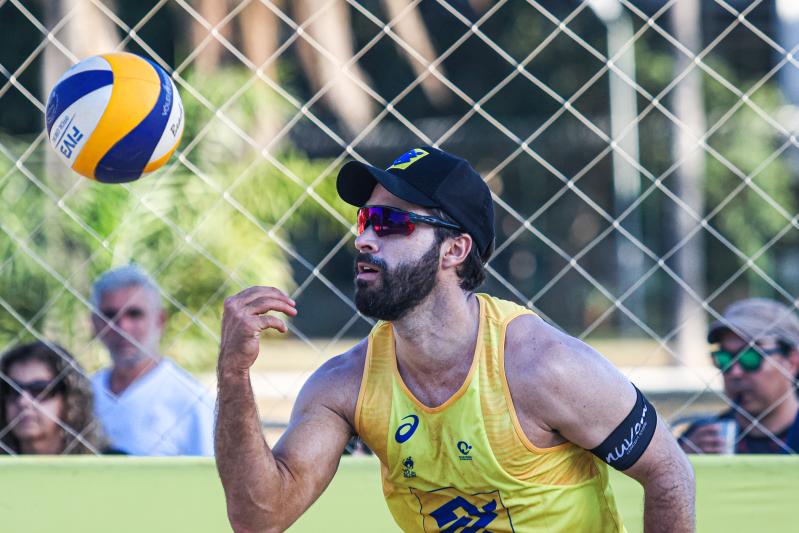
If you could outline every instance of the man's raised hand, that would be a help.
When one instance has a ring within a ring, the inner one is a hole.
[[[225,300],[222,324],[219,366],[220,371],[246,372],[254,363],[259,353],[259,342],[262,332],[271,328],[284,333],[288,330],[285,322],[278,317],[268,314],[271,311],[277,311],[289,316],[296,316],[297,312],[294,301],[281,291],[273,287],[255,286],[244,290]]]

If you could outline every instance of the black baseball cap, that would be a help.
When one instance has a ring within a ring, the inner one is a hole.
[[[433,147],[423,146],[408,151],[401,155],[385,170],[357,161],[349,161],[340,170],[337,179],[337,190],[340,197],[349,204],[359,207],[365,205],[378,182],[396,197],[423,207],[441,209],[470,234],[483,261],[487,261],[493,248],[495,234],[493,204],[489,188],[474,168],[464,159]]]

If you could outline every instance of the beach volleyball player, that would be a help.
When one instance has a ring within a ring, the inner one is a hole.
[[[270,328],[285,332],[285,324],[270,311],[296,316],[295,303],[277,288],[251,287],[225,301],[218,371],[219,382],[216,460],[226,496],[229,519],[235,531],[282,531],[295,521],[325,489],[335,473],[344,447],[353,434],[359,435],[381,460],[385,500],[397,524],[406,531],[624,532],[608,479],[608,464],[638,480],[645,490],[645,531],[686,532],[694,529],[694,482],[691,466],[648,400],[604,358],[578,340],[555,329],[524,307],[473,291],[484,279],[483,265],[493,251],[493,204],[487,185],[465,160],[427,146],[404,153],[385,171],[357,162],[346,163],[338,175],[337,189],[344,200],[359,207],[355,302],[362,314],[380,319],[367,338],[345,353],[326,362],[307,381],[297,399],[288,428],[273,450],[264,441],[248,372],[259,353],[259,333]]]

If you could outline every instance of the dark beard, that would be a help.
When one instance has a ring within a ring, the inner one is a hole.
[[[415,263],[402,263],[390,271],[385,262],[368,254],[359,254],[355,261],[370,263],[380,268],[379,278],[382,283],[371,288],[368,283],[356,280],[355,303],[358,310],[364,315],[382,320],[393,321],[402,318],[430,294],[435,285],[439,264],[439,243],[434,243],[428,251]]]

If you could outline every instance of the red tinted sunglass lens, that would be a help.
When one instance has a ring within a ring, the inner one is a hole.
[[[357,234],[360,235],[365,231],[367,222],[367,213],[366,215],[367,208],[362,208],[358,210],[357,217]]]
[[[380,209],[380,231],[376,230],[379,236],[388,235],[409,235],[413,230],[414,225],[410,220],[409,213],[402,211],[384,207]]]
[[[378,229],[381,225],[382,218],[377,208],[365,207],[359,209],[358,214],[358,235],[363,233],[369,225],[372,225],[375,232],[379,234]]]
[[[410,220],[409,214],[402,211],[380,206],[361,208],[358,213],[358,231],[360,235],[370,223],[378,236],[394,235],[395,234],[408,235],[413,231],[414,225]]]

